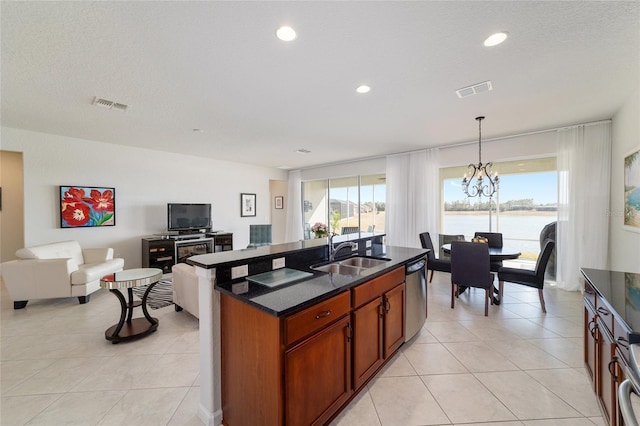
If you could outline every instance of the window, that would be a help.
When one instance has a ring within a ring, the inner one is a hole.
[[[476,231],[490,231],[503,233],[504,244],[517,248],[522,252],[522,259],[536,259],[540,250],[539,235],[544,226],[557,220],[557,170],[555,157],[537,159],[494,163],[493,170],[498,172],[500,177],[499,189],[491,199],[484,197],[466,198],[461,188],[461,178],[468,169],[464,167],[441,168],[440,174],[444,201],[441,213],[441,234],[464,234],[466,239],[470,239]]]
[[[377,175],[358,176],[325,180],[302,182],[303,215],[305,226],[305,239],[313,238],[310,228],[318,222],[328,225],[329,231],[338,234],[356,232],[384,232],[386,183],[384,174]]]

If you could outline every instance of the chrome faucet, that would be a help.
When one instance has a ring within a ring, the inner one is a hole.
[[[330,233],[328,240],[329,250],[329,261],[335,261],[335,255],[342,249],[346,247],[351,247],[352,251],[358,247],[357,243],[349,241],[344,242],[340,243],[337,247],[334,248],[333,243],[333,237],[338,234]]]

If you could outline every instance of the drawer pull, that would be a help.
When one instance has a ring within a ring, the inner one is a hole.
[[[616,343],[623,347],[627,349],[629,349],[629,340],[621,336],[616,339]]]
[[[591,335],[594,339],[596,338],[596,334],[597,324],[596,325],[595,320],[596,319],[592,320],[588,323],[588,329]]]
[[[614,382],[618,382],[618,378],[614,371],[612,370],[618,362],[616,357],[615,357],[609,362],[608,366],[608,370],[610,373]]]
[[[597,310],[600,314],[607,316],[610,315],[610,312],[606,309],[602,307],[597,308]]]
[[[322,312],[318,314],[317,314],[315,318],[318,319],[326,318],[326,317],[330,316],[331,312],[331,310],[327,310]]]

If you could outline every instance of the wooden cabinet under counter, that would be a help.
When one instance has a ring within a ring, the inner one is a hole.
[[[292,314],[277,317],[224,293],[220,299],[222,399],[223,423],[228,426],[259,425],[323,425],[330,421],[397,350],[404,341],[404,267],[402,266]],[[364,374],[354,369],[366,369]]]
[[[624,424],[618,405],[618,387],[625,377],[625,369],[628,368],[630,340],[640,341],[635,331],[640,330],[640,324],[631,312],[640,310],[640,306],[636,306],[627,284],[631,276],[638,276],[638,274],[582,268],[582,274],[585,278],[584,301],[584,357],[585,367],[591,378],[594,390],[601,408],[605,422],[611,426],[620,426]]]

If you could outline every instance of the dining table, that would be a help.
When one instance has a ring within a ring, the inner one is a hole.
[[[521,253],[517,248],[511,247],[507,245],[499,248],[497,247],[489,247],[489,252],[490,262],[501,262],[505,260],[511,260],[516,259],[520,257]],[[503,296],[504,281],[499,281],[498,293],[500,302]],[[444,252],[445,253],[450,254],[451,250],[451,245],[452,244],[448,243],[441,246]]]

